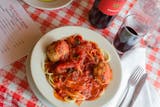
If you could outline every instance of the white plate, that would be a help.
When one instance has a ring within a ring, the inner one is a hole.
[[[27,80],[31,89],[37,98],[47,107],[56,107],[54,106],[43,96],[42,95],[39,91],[34,83],[31,73],[30,66],[30,53],[27,58],[26,62],[25,66],[26,64],[26,70]]]
[[[93,101],[84,101],[81,105],[81,107],[100,107],[109,103],[116,95],[122,80],[122,71],[119,57],[116,52],[112,45],[108,42],[109,41],[99,34],[93,31],[86,28],[71,26],[67,26],[65,27],[61,27],[53,30],[48,33],[41,38],[37,43],[34,48],[32,52],[30,64],[31,72],[34,82],[38,89],[45,98],[50,102],[58,107],[76,107],[78,106],[74,103],[71,103],[63,102],[54,97],[53,93],[54,91],[47,81],[45,75],[44,76],[43,66],[45,58],[46,48],[51,42],[61,39],[74,34],[78,34],[82,35],[85,40],[88,40],[96,42],[100,48],[108,52],[109,52],[111,58],[110,65],[113,71],[113,78],[111,82],[106,89],[105,93],[99,98]]]
[[[37,0],[22,0],[33,7],[46,10],[52,10],[59,9],[65,7],[70,4],[73,0],[55,0],[52,2],[44,2]]]

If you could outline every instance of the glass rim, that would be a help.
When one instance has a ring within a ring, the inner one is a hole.
[[[128,30],[126,27],[127,27],[126,23],[125,23],[128,17],[133,16],[137,16],[143,18],[139,15],[135,14],[129,14],[131,15],[127,15],[124,19],[123,24],[126,26],[122,26],[128,31],[128,33],[132,34],[134,37],[145,37],[143,36],[147,35],[148,32],[147,32],[142,35],[136,34],[138,35],[136,35]]]

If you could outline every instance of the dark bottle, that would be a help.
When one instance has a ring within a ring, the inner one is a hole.
[[[114,16],[116,16],[121,9],[125,3],[126,0],[95,0],[95,1],[92,8],[89,13],[89,20],[90,22],[94,27],[102,29],[102,28],[106,28],[111,20],[112,20]]]

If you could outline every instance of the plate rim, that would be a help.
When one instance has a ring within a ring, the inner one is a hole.
[[[40,102],[41,100],[41,103],[48,107],[56,107],[56,106],[49,102],[41,93],[35,84],[31,74],[30,64],[31,54],[32,50],[28,55],[25,63],[26,67],[25,68],[26,71],[27,81],[29,85],[29,86],[33,92],[36,97],[37,97]]]
[[[72,0],[71,0],[65,4],[59,7],[53,8],[55,7],[51,8],[42,7],[32,4],[33,3],[26,1],[28,0],[21,0],[25,3],[26,3],[32,7],[39,9],[53,11],[51,10],[56,10],[66,7],[74,1]]]

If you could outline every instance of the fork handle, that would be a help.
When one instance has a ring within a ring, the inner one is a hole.
[[[129,90],[129,86],[127,86],[126,90],[124,91],[121,101],[120,99],[120,104],[118,104],[118,107],[122,107],[122,103],[123,104],[125,100]]]

